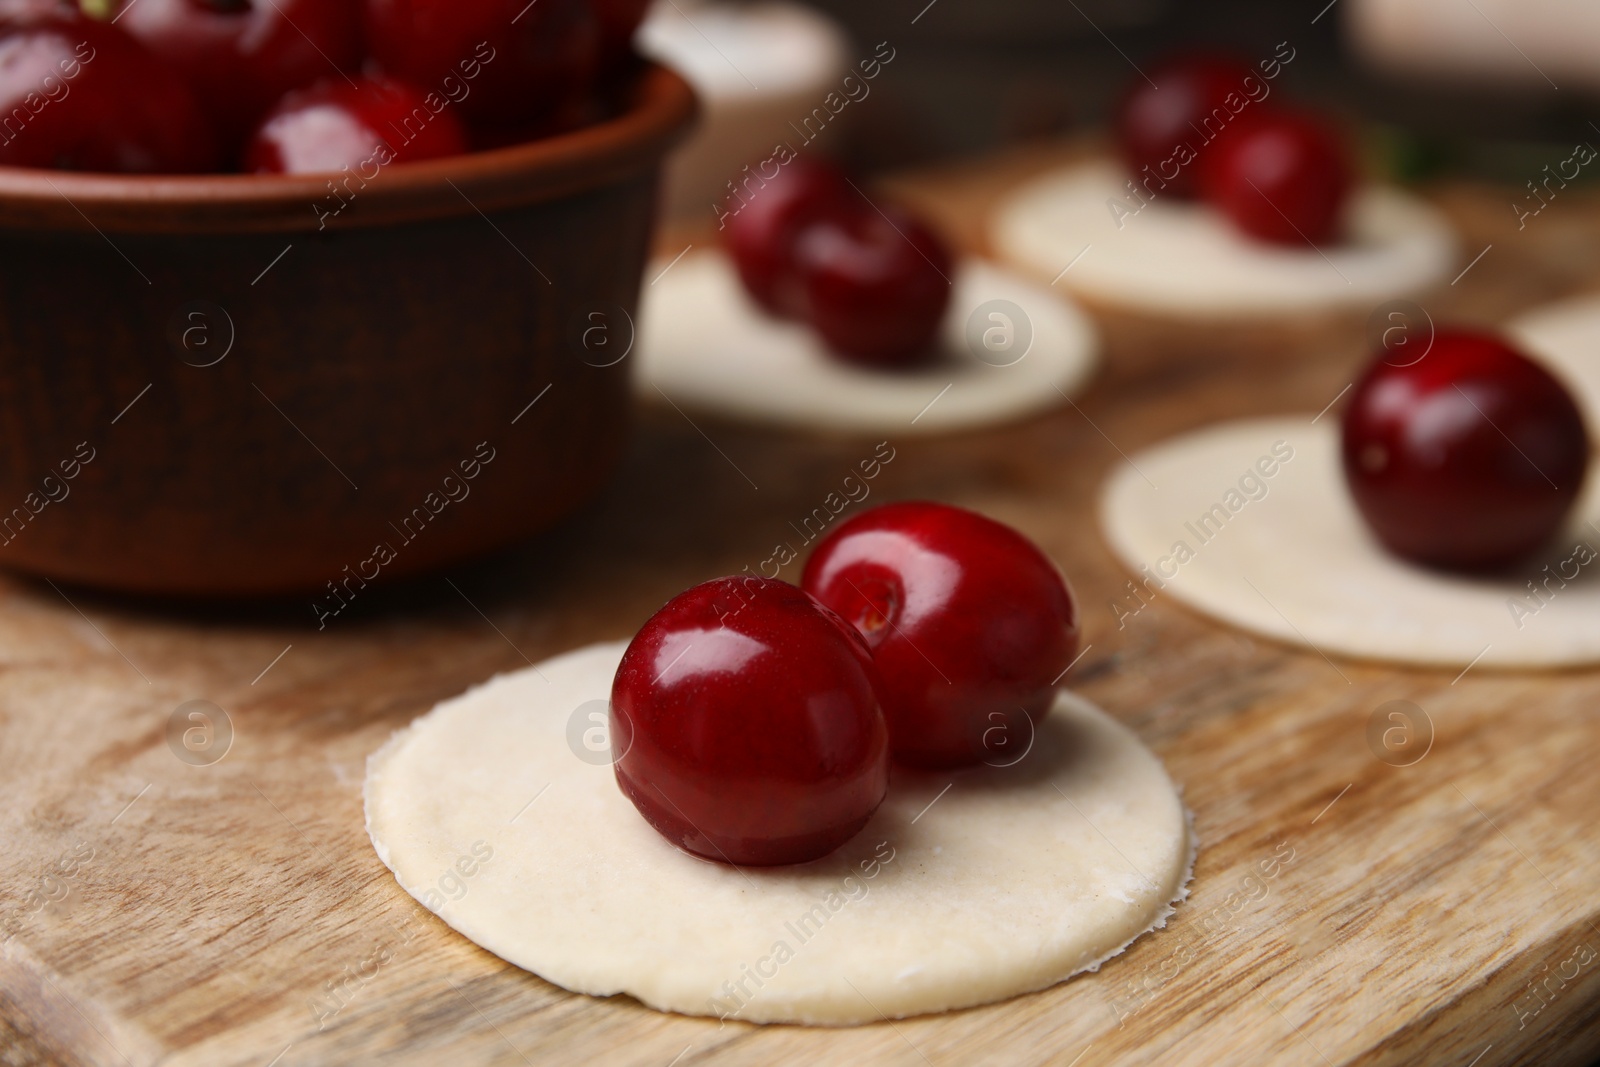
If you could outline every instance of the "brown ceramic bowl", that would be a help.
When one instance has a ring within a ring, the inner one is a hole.
[[[49,577],[125,591],[191,596],[267,595],[316,590],[333,606],[332,595],[496,549],[555,523],[604,483],[623,447],[629,402],[626,351],[655,209],[658,166],[694,118],[692,90],[663,67],[643,66],[610,120],[532,143],[330,181],[327,176],[112,176],[0,168],[0,564]]]

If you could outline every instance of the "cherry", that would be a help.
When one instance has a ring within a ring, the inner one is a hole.
[[[941,239],[919,219],[893,206],[880,211],[865,204],[845,215],[824,218],[803,230],[795,245],[795,260],[804,289],[809,321],[836,355],[848,361],[882,367],[906,366],[936,355],[934,344],[951,297],[952,257]]]
[[[713,580],[678,595],[647,621],[630,643],[614,679],[611,701],[611,737],[620,757],[614,766],[619,786],[645,819],[674,845],[705,858],[743,865],[799,864],[826,855],[858,832],[883,800],[888,784],[888,733],[876,691],[876,673],[866,645],[847,624],[796,587],[780,581],[748,576]]]
[[[600,58],[600,21],[589,0],[462,0],[365,0],[365,17],[371,56],[387,71],[425,88],[453,91],[468,121],[490,126],[517,126],[550,115],[586,97],[594,83]]]
[[[359,173],[395,162],[412,161],[463,153],[467,146],[465,131],[442,97],[433,99],[439,110],[430,109],[426,95],[411,86],[382,76],[363,76],[352,84],[341,80],[326,80],[309,89],[289,94],[264,120],[246,149],[245,169],[260,173],[295,173],[337,171],[347,167]]]
[[[1200,179],[1205,197],[1242,231],[1261,240],[1292,245],[1318,244],[1338,237],[1343,209],[1354,180],[1353,169],[1340,137],[1320,120],[1302,112],[1276,111],[1243,119],[1230,128],[1200,162]]]
[[[71,9],[49,4],[12,2],[0,7],[0,165],[95,171],[176,173],[206,170],[217,162],[213,137],[189,88],[145,49],[118,30],[83,17]]]
[[[1194,160],[1237,115],[1257,106],[1246,93],[1246,79],[1255,77],[1251,67],[1231,56],[1198,52],[1174,56],[1148,69],[1148,78],[1135,81],[1117,106],[1114,123],[1121,153],[1136,181],[1149,181],[1149,187],[1159,194],[1191,199],[1199,194]]]
[[[1582,415],[1566,388],[1546,370],[1494,335],[1462,330],[1440,330],[1422,359],[1399,366],[1380,355],[1357,382],[1343,420],[1342,459],[1346,481],[1359,510],[1380,542],[1398,556],[1430,567],[1475,571],[1504,567],[1540,547],[1557,533],[1583,487],[1590,449]]]
[[[271,106],[288,91],[357,67],[361,58],[360,17],[357,0],[133,0],[123,3],[115,25],[140,41],[188,81],[226,140],[237,145]]]
[[[803,156],[782,164],[772,179],[749,167],[720,213],[725,243],[746,289],[759,305],[772,314],[802,319],[807,305],[794,260],[796,239],[805,228],[821,218],[842,215],[854,209],[861,200],[840,169],[829,163]]]
[[[803,573],[803,588],[856,626],[873,650],[895,760],[921,767],[951,767],[981,760],[1011,762],[1031,744],[1031,718],[1047,710],[1055,698],[1055,684],[1071,663],[1080,639],[1074,600],[1058,569],[1035,545],[1011,528],[970,511],[937,503],[913,502],[884,505],[849,520],[817,546]]]
[[[808,320],[835,354],[850,361],[879,366],[902,366],[929,355],[950,298],[951,255],[941,239],[926,225],[898,207],[880,211],[855,190],[841,171],[831,164],[803,157],[785,162],[771,178],[749,168],[720,213],[727,247],[748,293],[769,314]]]

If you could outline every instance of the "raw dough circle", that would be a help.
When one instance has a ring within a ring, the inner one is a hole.
[[[372,755],[365,785],[367,828],[378,854],[405,889],[478,945],[569,990],[602,996],[625,992],[658,1009],[751,1021],[846,1025],[975,1005],[1050,986],[1105,960],[1166,919],[1186,892],[1194,855],[1186,812],[1158,759],[1128,730],[1085,702],[1064,692],[1014,765],[928,775],[896,769],[889,796],[862,834],[826,859],[795,867],[739,869],[694,858],[676,850],[647,825],[616,787],[612,768],[574,757],[566,728],[575,711],[605,698],[625,643],[593,645],[495,679],[433,709]]]
[[[1547,305],[1519,317],[1508,324],[1507,333],[1528,354],[1539,358],[1568,384],[1584,414],[1591,435],[1600,435],[1600,295],[1589,294]]]
[[[642,54],[677,69],[713,106],[729,98],[774,96],[829,88],[825,79],[843,75],[848,39],[835,21],[804,5],[771,1],[755,3],[698,2],[655,6],[639,28],[637,43]],[[759,131],[765,149],[784,127],[775,123],[772,129]]]
[[[1043,278],[1057,278],[1069,290],[1102,303],[1200,317],[1284,313],[1377,301],[1410,294],[1446,277],[1457,256],[1457,239],[1443,215],[1422,200],[1393,188],[1368,186],[1356,192],[1349,209],[1349,241],[1319,249],[1283,247],[1256,241],[1240,233],[1219,213],[1202,204],[1157,197],[1136,214],[1114,218],[1109,202],[1138,207],[1125,185],[1128,176],[1116,165],[1095,162],[1050,173],[1014,192],[996,212],[991,235],[997,254]]]
[[[1570,532],[1546,556],[1503,578],[1467,578],[1428,571],[1393,558],[1372,538],[1347,494],[1340,465],[1338,425],[1305,418],[1234,421],[1191,433],[1139,453],[1109,479],[1102,498],[1101,520],[1109,545],[1136,576],[1138,595],[1149,602],[1170,596],[1225,622],[1321,653],[1416,665],[1545,668],[1600,662],[1600,535],[1583,519],[1596,519],[1596,475],[1580,500]],[[1140,602],[1130,591],[1110,606],[1120,625],[1136,626]],[[1294,452],[1289,461],[1256,466],[1280,441]],[[1589,551],[1573,553],[1580,540]]]
[[[1097,344],[1090,320],[1050,291],[979,260],[963,261],[953,279],[955,288],[943,334],[944,359],[930,367],[901,372],[867,370],[830,358],[810,328],[766,315],[748,298],[728,258],[719,251],[687,255],[646,287],[640,312],[637,388],[646,399],[696,407],[739,418],[850,432],[915,434],[939,432],[1009,421],[1061,405],[1089,376],[1094,366]],[[1010,341],[1011,351],[983,350],[980,338],[991,328],[997,346]],[[981,360],[969,340],[969,328],[980,341]]]

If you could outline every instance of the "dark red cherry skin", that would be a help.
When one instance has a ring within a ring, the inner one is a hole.
[[[194,172],[213,168],[218,160],[213,136],[186,84],[142,47],[116,29],[82,17],[73,10],[40,3],[12,3],[0,7],[0,165],[106,172],[171,173]]]
[[[135,0],[122,4],[116,27],[137,39],[187,80],[226,142],[236,146],[285,93],[359,66],[362,50],[358,0]]]
[[[1302,112],[1282,110],[1244,117],[1224,134],[1200,160],[1199,171],[1204,197],[1242,231],[1260,240],[1289,245],[1321,244],[1339,239],[1345,204],[1356,177],[1339,133],[1318,118]]]
[[[857,834],[881,802],[888,785],[888,739],[870,652],[854,629],[792,584],[746,575],[709,581],[680,594],[654,615],[631,641],[615,677],[611,699],[611,732],[618,785],[647,821],[673,844],[699,857],[740,865],[794,864],[821,858]]]
[[[808,320],[835,355],[849,362],[881,368],[906,367],[937,357],[936,341],[951,297],[952,256],[941,238],[919,219],[891,205],[881,211],[865,205],[845,215],[822,219],[804,230],[795,244],[795,259],[805,295]]]
[[[1546,370],[1492,334],[1441,329],[1424,357],[1408,366],[1385,361],[1393,355],[1381,352],[1356,384],[1343,419],[1342,460],[1346,483],[1367,525],[1385,547],[1398,556],[1429,567],[1484,572],[1508,566],[1542,546],[1558,533],[1584,484],[1590,448],[1583,418],[1568,390]]]
[[[983,761],[1009,765],[1031,744],[1032,721],[1054,702],[1055,684],[1070,665],[1079,645],[1076,602],[1057,568],[1033,543],[1011,528],[970,511],[938,503],[912,502],[881,506],[849,520],[818,545],[803,571],[803,588],[856,626],[873,650],[895,760],[919,767],[953,767]]]
[[[541,0],[531,5],[525,0],[365,0],[365,23],[371,57],[386,71],[426,89],[452,92],[469,125],[496,127],[519,126],[556,113],[589,95],[600,63],[601,26],[590,0]]]
[[[1132,83],[1117,107],[1113,123],[1123,160],[1138,183],[1152,177],[1149,187],[1162,196],[1192,198],[1200,195],[1194,158],[1206,151],[1210,141],[1236,117],[1260,105],[1248,101],[1245,79],[1255,76],[1249,65],[1229,55],[1196,52],[1171,57],[1147,69],[1148,80],[1142,77]]]
[[[771,178],[761,164],[747,167],[718,213],[724,242],[748,293],[769,314],[803,319],[807,304],[795,264],[795,241],[806,228],[820,219],[842,216],[860,207],[860,198],[841,170],[829,162],[801,156],[781,165]]]
[[[311,88],[292,93],[268,114],[246,148],[245,169],[257,173],[304,173],[338,171],[347,167],[369,180],[376,169],[394,162],[406,162],[459,154],[467,150],[466,133],[451,109],[437,96],[431,101],[420,90],[384,76],[361,76],[353,85],[341,79],[324,81]]]

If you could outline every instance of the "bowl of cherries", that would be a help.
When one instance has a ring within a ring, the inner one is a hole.
[[[0,434],[0,563],[50,577],[128,591],[181,595],[266,595],[319,590],[348,596],[371,581],[421,571],[514,542],[559,520],[602,484],[622,449],[629,399],[625,356],[653,219],[660,161],[694,119],[694,94],[674,73],[636,58],[630,44],[642,0],[0,0]]]

